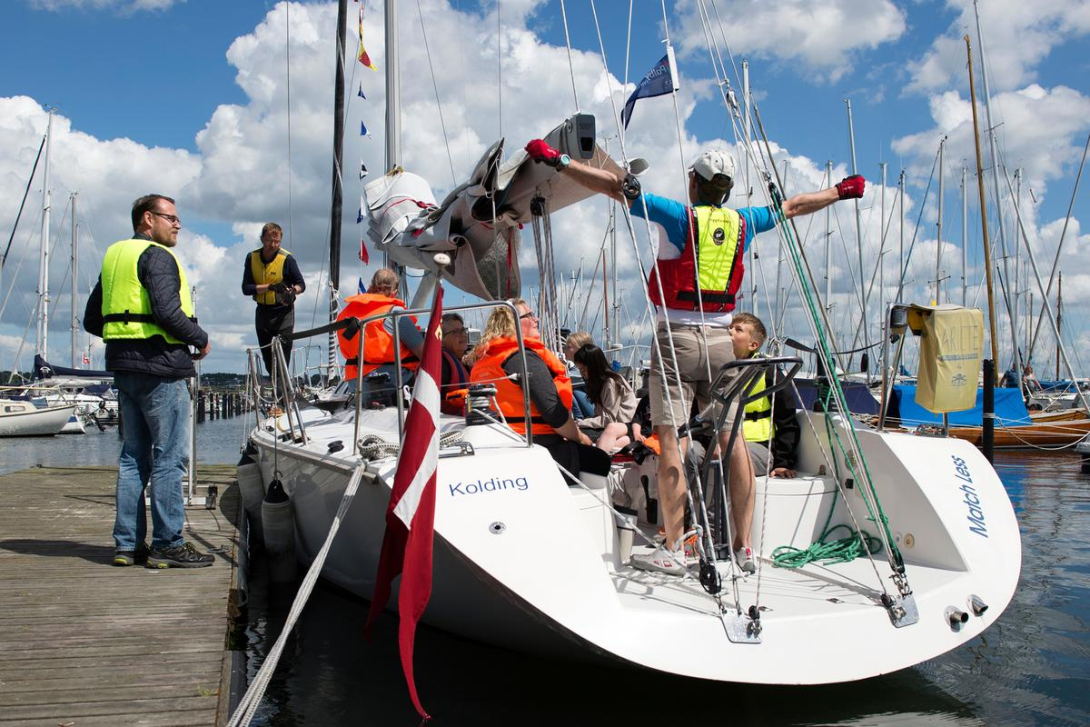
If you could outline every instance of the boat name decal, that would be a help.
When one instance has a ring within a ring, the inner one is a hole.
[[[955,477],[963,482],[959,489],[964,495],[963,503],[967,506],[968,510],[967,518],[970,523],[970,531],[986,538],[988,537],[984,514],[981,504],[981,499],[976,493],[971,474],[964,459],[951,455],[955,470]]]
[[[492,478],[486,481],[481,480],[452,484],[448,484],[451,496],[462,495],[472,495],[485,492],[492,492],[511,489],[516,489],[524,492],[529,486],[526,476],[512,479],[504,479]]]

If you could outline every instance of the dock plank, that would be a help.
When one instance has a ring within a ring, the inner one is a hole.
[[[186,538],[217,556],[212,568],[156,571],[140,567],[112,567],[115,467],[37,468],[0,476],[0,622],[0,726],[124,725],[216,725],[230,696],[223,693],[226,641],[236,611],[239,501],[233,466],[198,467],[199,496],[204,494],[209,483],[218,485],[220,498],[215,510],[187,508]]]

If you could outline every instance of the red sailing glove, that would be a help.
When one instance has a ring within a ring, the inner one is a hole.
[[[853,175],[844,179],[835,186],[840,200],[849,199],[855,199],[863,197],[865,185],[865,180],[863,176],[859,175]]]
[[[544,141],[540,139],[534,139],[526,145],[525,150],[531,159],[539,163],[544,163],[555,167],[559,162],[561,156],[559,151],[551,147]]]

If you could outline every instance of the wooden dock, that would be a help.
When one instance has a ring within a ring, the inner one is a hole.
[[[185,536],[201,550],[214,553],[218,560],[209,568],[152,570],[137,566],[125,568],[112,567],[115,468],[35,468],[0,477],[0,725],[84,727],[142,725],[225,725],[233,657],[226,644],[238,603],[238,490],[233,466],[203,466],[198,468],[199,495],[204,496],[209,483],[218,486],[219,500],[214,509],[188,508]]]

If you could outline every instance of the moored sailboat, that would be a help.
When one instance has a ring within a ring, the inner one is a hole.
[[[682,577],[651,574],[629,566],[625,530],[632,526],[615,507],[608,479],[586,474],[570,479],[544,449],[490,417],[441,415],[435,515],[434,585],[424,621],[454,633],[531,653],[599,661],[712,680],[774,684],[816,684],[861,679],[917,664],[970,641],[995,621],[1010,601],[1018,579],[1022,548],[1013,507],[993,468],[969,443],[877,429],[852,421],[836,377],[822,385],[823,411],[798,412],[802,433],[797,478],[758,478],[753,533],[759,560],[756,573],[747,575],[720,554],[724,534],[702,517],[701,567]],[[404,401],[381,408],[365,406],[357,389],[350,407],[338,410],[308,406],[293,397],[285,368],[279,376],[287,406],[260,417],[250,437],[265,484],[278,479],[294,506],[298,553],[328,580],[365,598],[372,598],[384,525],[402,434]],[[543,210],[578,201],[555,171],[527,163],[520,153],[501,164],[499,141],[480,162],[470,180],[438,205],[423,180],[396,169],[375,184],[385,200],[406,198],[405,211],[372,201],[372,226],[391,258],[425,267],[433,251],[455,253],[455,284],[468,279],[482,298],[518,295],[517,270],[511,267],[489,278],[497,252],[511,249],[504,229],[548,220]],[[560,151],[621,169],[598,146],[581,144],[595,120],[584,113],[559,125],[546,139]],[[861,546],[852,557],[788,566],[776,553],[805,551],[842,531]],[[654,493],[653,469],[634,465],[616,474],[624,482],[649,477],[647,494]],[[836,371],[832,347],[822,333],[817,346],[825,371]],[[711,486],[711,510],[725,506],[725,484]],[[295,334],[296,338],[327,334],[349,324],[345,322]],[[641,510],[641,532],[654,534],[654,514]],[[734,400],[742,387],[721,384],[717,396]],[[821,316],[809,305],[810,320],[821,331]],[[799,280],[805,280],[800,257],[792,258]],[[326,541],[333,525],[341,528],[331,544]]]

